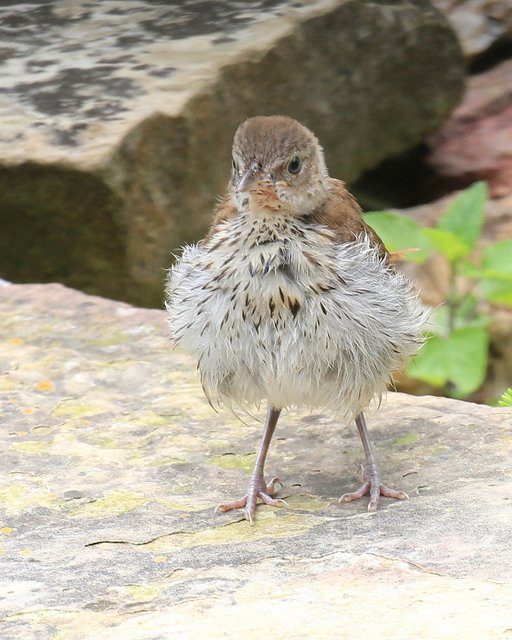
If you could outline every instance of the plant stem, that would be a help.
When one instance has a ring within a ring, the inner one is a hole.
[[[448,313],[448,333],[451,334],[455,327],[455,317],[460,301],[457,295],[457,280],[459,261],[457,260],[450,264],[449,288],[447,297]]]

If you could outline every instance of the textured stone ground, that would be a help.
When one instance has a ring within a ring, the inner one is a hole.
[[[435,398],[391,394],[380,409],[369,413],[369,422],[385,481],[406,490],[412,498],[400,504],[385,500],[379,513],[367,514],[364,501],[340,506],[336,498],[356,485],[356,469],[362,453],[355,429],[326,416],[294,412],[283,416],[268,460],[268,472],[283,477],[287,509],[259,508],[254,527],[236,513],[213,515],[213,505],[239,495],[253,461],[261,424],[247,417],[245,425],[227,413],[215,414],[202,397],[191,359],[168,348],[164,312],[139,309],[76,292],[57,285],[8,285],[0,288],[0,603],[2,640],[155,640],[175,638],[300,638],[459,639],[506,638],[512,634],[512,512],[511,497],[512,411]]]

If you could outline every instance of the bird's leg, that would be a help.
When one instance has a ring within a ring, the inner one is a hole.
[[[370,441],[365,421],[364,414],[360,413],[356,418],[356,423],[363,446],[366,460],[362,469],[363,483],[359,489],[352,493],[348,493],[341,496],[338,502],[350,502],[359,499],[368,493],[370,494],[370,500],[368,506],[368,511],[376,511],[379,504],[381,495],[388,497],[402,500],[409,498],[405,492],[388,488],[382,483],[373,447]]]
[[[274,478],[267,484],[264,479],[264,466],[267,453],[280,413],[280,409],[269,407],[266,417],[264,431],[253,472],[249,481],[247,489],[247,494],[239,500],[226,504],[219,505],[216,509],[217,512],[223,512],[235,509],[240,509],[245,507],[245,516],[252,524],[258,499],[271,506],[280,507],[286,505],[286,501],[279,499],[275,499],[271,497],[275,492],[275,484],[283,484],[278,478]]]

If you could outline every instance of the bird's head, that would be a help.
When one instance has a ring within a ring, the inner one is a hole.
[[[306,215],[320,205],[326,199],[328,187],[328,174],[320,144],[312,132],[295,120],[282,116],[259,116],[248,119],[240,125],[235,135],[233,145],[233,164],[230,191],[240,210],[256,214],[266,214],[271,213],[296,216]]]

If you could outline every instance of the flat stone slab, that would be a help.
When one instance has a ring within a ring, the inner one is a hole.
[[[460,639],[505,638],[512,634],[512,538],[511,495],[512,411],[439,398],[389,394],[380,409],[369,411],[368,420],[385,482],[408,491],[411,500],[400,502],[384,501],[377,514],[367,514],[365,500],[340,506],[337,497],[356,486],[357,465],[363,456],[355,427],[341,425],[332,417],[296,412],[284,413],[272,445],[266,470],[283,478],[287,508],[260,507],[253,527],[236,512],[214,515],[213,506],[243,493],[261,432],[261,421],[213,412],[201,394],[192,360],[181,352],[172,353],[166,337],[165,314],[85,295],[58,285],[7,285],[0,288],[0,390],[1,394],[0,535],[0,603],[2,640],[157,640],[171,638],[299,638]]]

